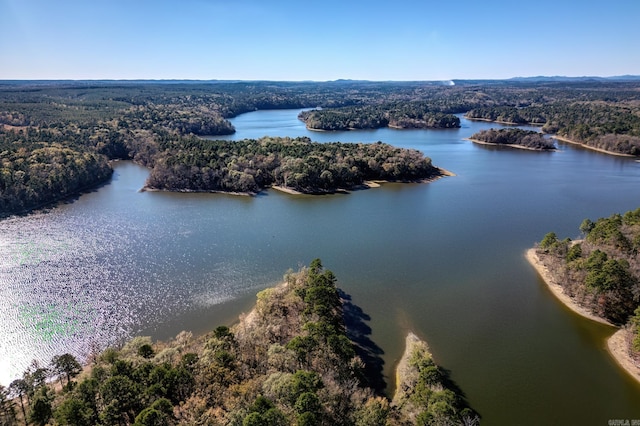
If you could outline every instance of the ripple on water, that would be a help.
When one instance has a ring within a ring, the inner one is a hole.
[[[189,252],[171,253],[170,244],[175,236],[158,224],[132,224],[110,216],[88,218],[82,215],[60,214],[55,210],[48,213],[10,219],[0,222],[0,311],[0,383],[6,384],[23,373],[34,358],[46,365],[54,355],[70,352],[83,361],[93,350],[116,344],[155,324],[195,307],[210,306],[228,301],[239,293],[238,285],[239,277],[248,276],[242,263],[217,266],[215,261],[203,268],[201,259]],[[260,285],[249,281],[248,287]]]

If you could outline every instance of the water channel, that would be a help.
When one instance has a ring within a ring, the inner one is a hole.
[[[558,152],[543,153],[475,145],[463,138],[494,125],[463,120],[461,130],[379,130],[339,132],[309,132],[296,118],[298,110],[255,111],[232,119],[238,132],[228,139],[256,138],[263,136],[308,136],[315,141],[374,142],[379,140],[402,147],[419,149],[432,158],[434,164],[457,174],[428,184],[384,184],[381,188],[324,196],[294,196],[270,190],[253,198],[220,194],[183,194],[139,192],[149,171],[130,162],[116,163],[113,180],[98,189],[48,210],[0,221],[0,384],[19,376],[34,357],[46,363],[53,355],[71,351],[77,355],[140,333],[162,339],[187,329],[199,333],[230,322],[251,308],[257,290],[279,283],[283,274],[318,257],[335,273],[342,287],[370,318],[371,338],[383,352],[385,380],[393,383],[393,369],[402,352],[406,332],[412,331],[428,341],[436,361],[446,368],[486,424],[605,424],[610,419],[640,419],[640,386],[622,371],[606,352],[606,339],[615,330],[579,317],[556,301],[524,258],[523,252],[551,230],[563,237],[579,238],[578,226],[584,218],[597,219],[640,207],[640,164],[632,159],[615,157],[560,143]]]

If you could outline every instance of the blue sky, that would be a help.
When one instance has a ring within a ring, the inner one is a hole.
[[[340,78],[378,80],[438,80],[462,78],[507,78],[516,76],[563,75],[567,76],[640,74],[640,0],[594,0],[582,2],[571,0],[508,1],[502,0],[414,1],[340,0],[304,1],[230,0],[0,0],[0,79],[206,79],[331,80]]]

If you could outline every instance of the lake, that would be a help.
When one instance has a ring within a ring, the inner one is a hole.
[[[113,179],[102,187],[46,211],[0,221],[0,366],[0,383],[7,384],[37,358],[47,363],[53,355],[70,352],[80,355],[138,334],[168,339],[184,329],[200,333],[231,322],[251,308],[257,291],[280,282],[284,273],[318,258],[338,277],[338,284],[370,318],[371,338],[383,353],[385,379],[392,385],[395,364],[403,352],[405,334],[410,330],[428,341],[435,360],[447,370],[486,424],[604,424],[610,419],[640,419],[640,386],[618,367],[606,351],[606,338],[614,332],[612,328],[581,318],[556,301],[524,257],[524,252],[551,230],[563,237],[578,238],[582,219],[605,217],[640,207],[640,163],[560,143],[558,152],[535,152],[473,144],[463,139],[482,129],[500,126],[462,119],[461,130],[376,130],[337,132],[310,132],[297,119],[298,110],[248,112],[231,120],[238,131],[227,139],[257,138],[263,136],[308,136],[315,141],[382,142],[423,151],[436,165],[457,174],[428,184],[384,184],[381,188],[325,196],[290,195],[271,190],[252,198],[220,194],[186,194],[139,192],[149,171],[130,162],[116,163]]]

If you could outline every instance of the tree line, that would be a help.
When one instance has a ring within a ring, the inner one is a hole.
[[[315,143],[306,138],[272,138],[266,137],[258,140],[251,139],[233,142],[204,140],[199,138],[169,139],[160,143],[161,152],[156,157],[146,187],[151,189],[205,191],[222,191],[256,193],[270,186],[281,186],[306,193],[333,192],[341,188],[352,188],[362,185],[368,180],[413,181],[439,176],[442,172],[431,164],[431,160],[415,150],[396,148],[380,142],[371,144],[325,143]]]
[[[515,128],[509,129],[496,129],[482,130],[472,135],[470,139],[492,144],[501,145],[515,145],[536,150],[551,150],[555,149],[554,142],[546,138],[542,134],[537,132]]]
[[[173,84],[70,83],[64,82],[39,85],[11,84],[0,86],[0,153],[2,160],[0,187],[0,216],[23,211],[58,200],[85,188],[89,188],[106,180],[113,173],[108,160],[130,159],[148,167],[158,166],[153,175],[155,184],[182,190],[223,190],[253,192],[278,182],[307,192],[328,191],[339,186],[351,187],[362,183],[360,174],[350,160],[331,167],[324,165],[322,179],[314,175],[316,166],[306,167],[294,156],[281,166],[277,179],[263,170],[224,164],[219,160],[214,160],[221,169],[213,171],[204,167],[203,172],[186,171],[187,164],[180,166],[178,159],[166,160],[175,150],[167,149],[167,141],[173,141],[176,145],[192,143],[193,136],[230,134],[235,131],[227,118],[246,111],[275,108],[296,108],[321,105],[332,107],[359,103],[381,92],[389,94],[396,90],[408,93],[412,88],[378,85],[363,85],[352,98],[339,96],[345,92],[354,93],[352,84],[335,83],[331,85],[268,83]],[[412,174],[383,171],[384,175],[410,179]],[[406,164],[399,160],[396,170]]]
[[[582,241],[559,240],[555,233],[549,232],[537,246],[537,254],[552,273],[565,292],[596,315],[616,324],[631,329],[633,335],[632,344],[636,358],[640,359],[640,259],[637,255],[640,251],[640,208],[623,214],[614,214],[607,218],[601,218],[594,222],[586,218],[579,227],[585,237]]]
[[[640,109],[637,105],[637,101],[626,104],[614,104],[602,102],[573,102],[566,102],[522,107],[502,106],[478,108],[472,110],[467,113],[467,117],[474,119],[482,119],[519,124],[527,124],[542,125],[542,132],[553,134],[570,139],[588,146],[619,154],[640,155]]]
[[[40,205],[64,198],[79,191],[87,189],[107,180],[113,173],[104,156],[93,151],[62,142],[47,143],[37,136],[34,140],[26,134],[0,131],[0,216],[12,212],[24,211]]]
[[[373,129],[387,127],[410,129],[411,128],[432,128],[437,129],[460,128],[460,119],[451,113],[446,113],[431,103],[425,102],[395,102],[376,105],[350,106],[339,108],[306,110],[300,113],[298,117],[306,124],[307,128],[315,130],[338,130],[361,129]]]
[[[88,82],[9,83],[0,85],[0,136],[4,187],[0,189],[0,215],[27,210],[104,181],[110,173],[109,159],[130,159],[151,168],[160,160],[156,174],[184,189],[196,187],[184,178],[203,179],[201,190],[213,189],[212,180],[224,187],[259,190],[271,177],[258,176],[232,165],[221,171],[203,173],[187,170],[190,165],[163,164],[170,152],[163,147],[168,139],[182,145],[195,136],[229,134],[235,132],[228,119],[241,113],[261,109],[290,108],[320,108],[303,113],[301,117],[310,128],[327,129],[372,128],[388,126],[404,128],[450,128],[460,126],[455,114],[467,111],[469,117],[518,123],[543,124],[543,130],[608,151],[636,155],[640,152],[639,95],[638,82],[489,82],[457,81],[455,86],[445,86],[436,82],[378,82],[340,81],[321,83],[272,82]],[[348,186],[360,181],[342,169],[322,169],[323,179],[292,160],[287,166],[287,180],[304,191],[327,190],[332,180]],[[32,150],[46,148],[50,154],[32,156]]]

